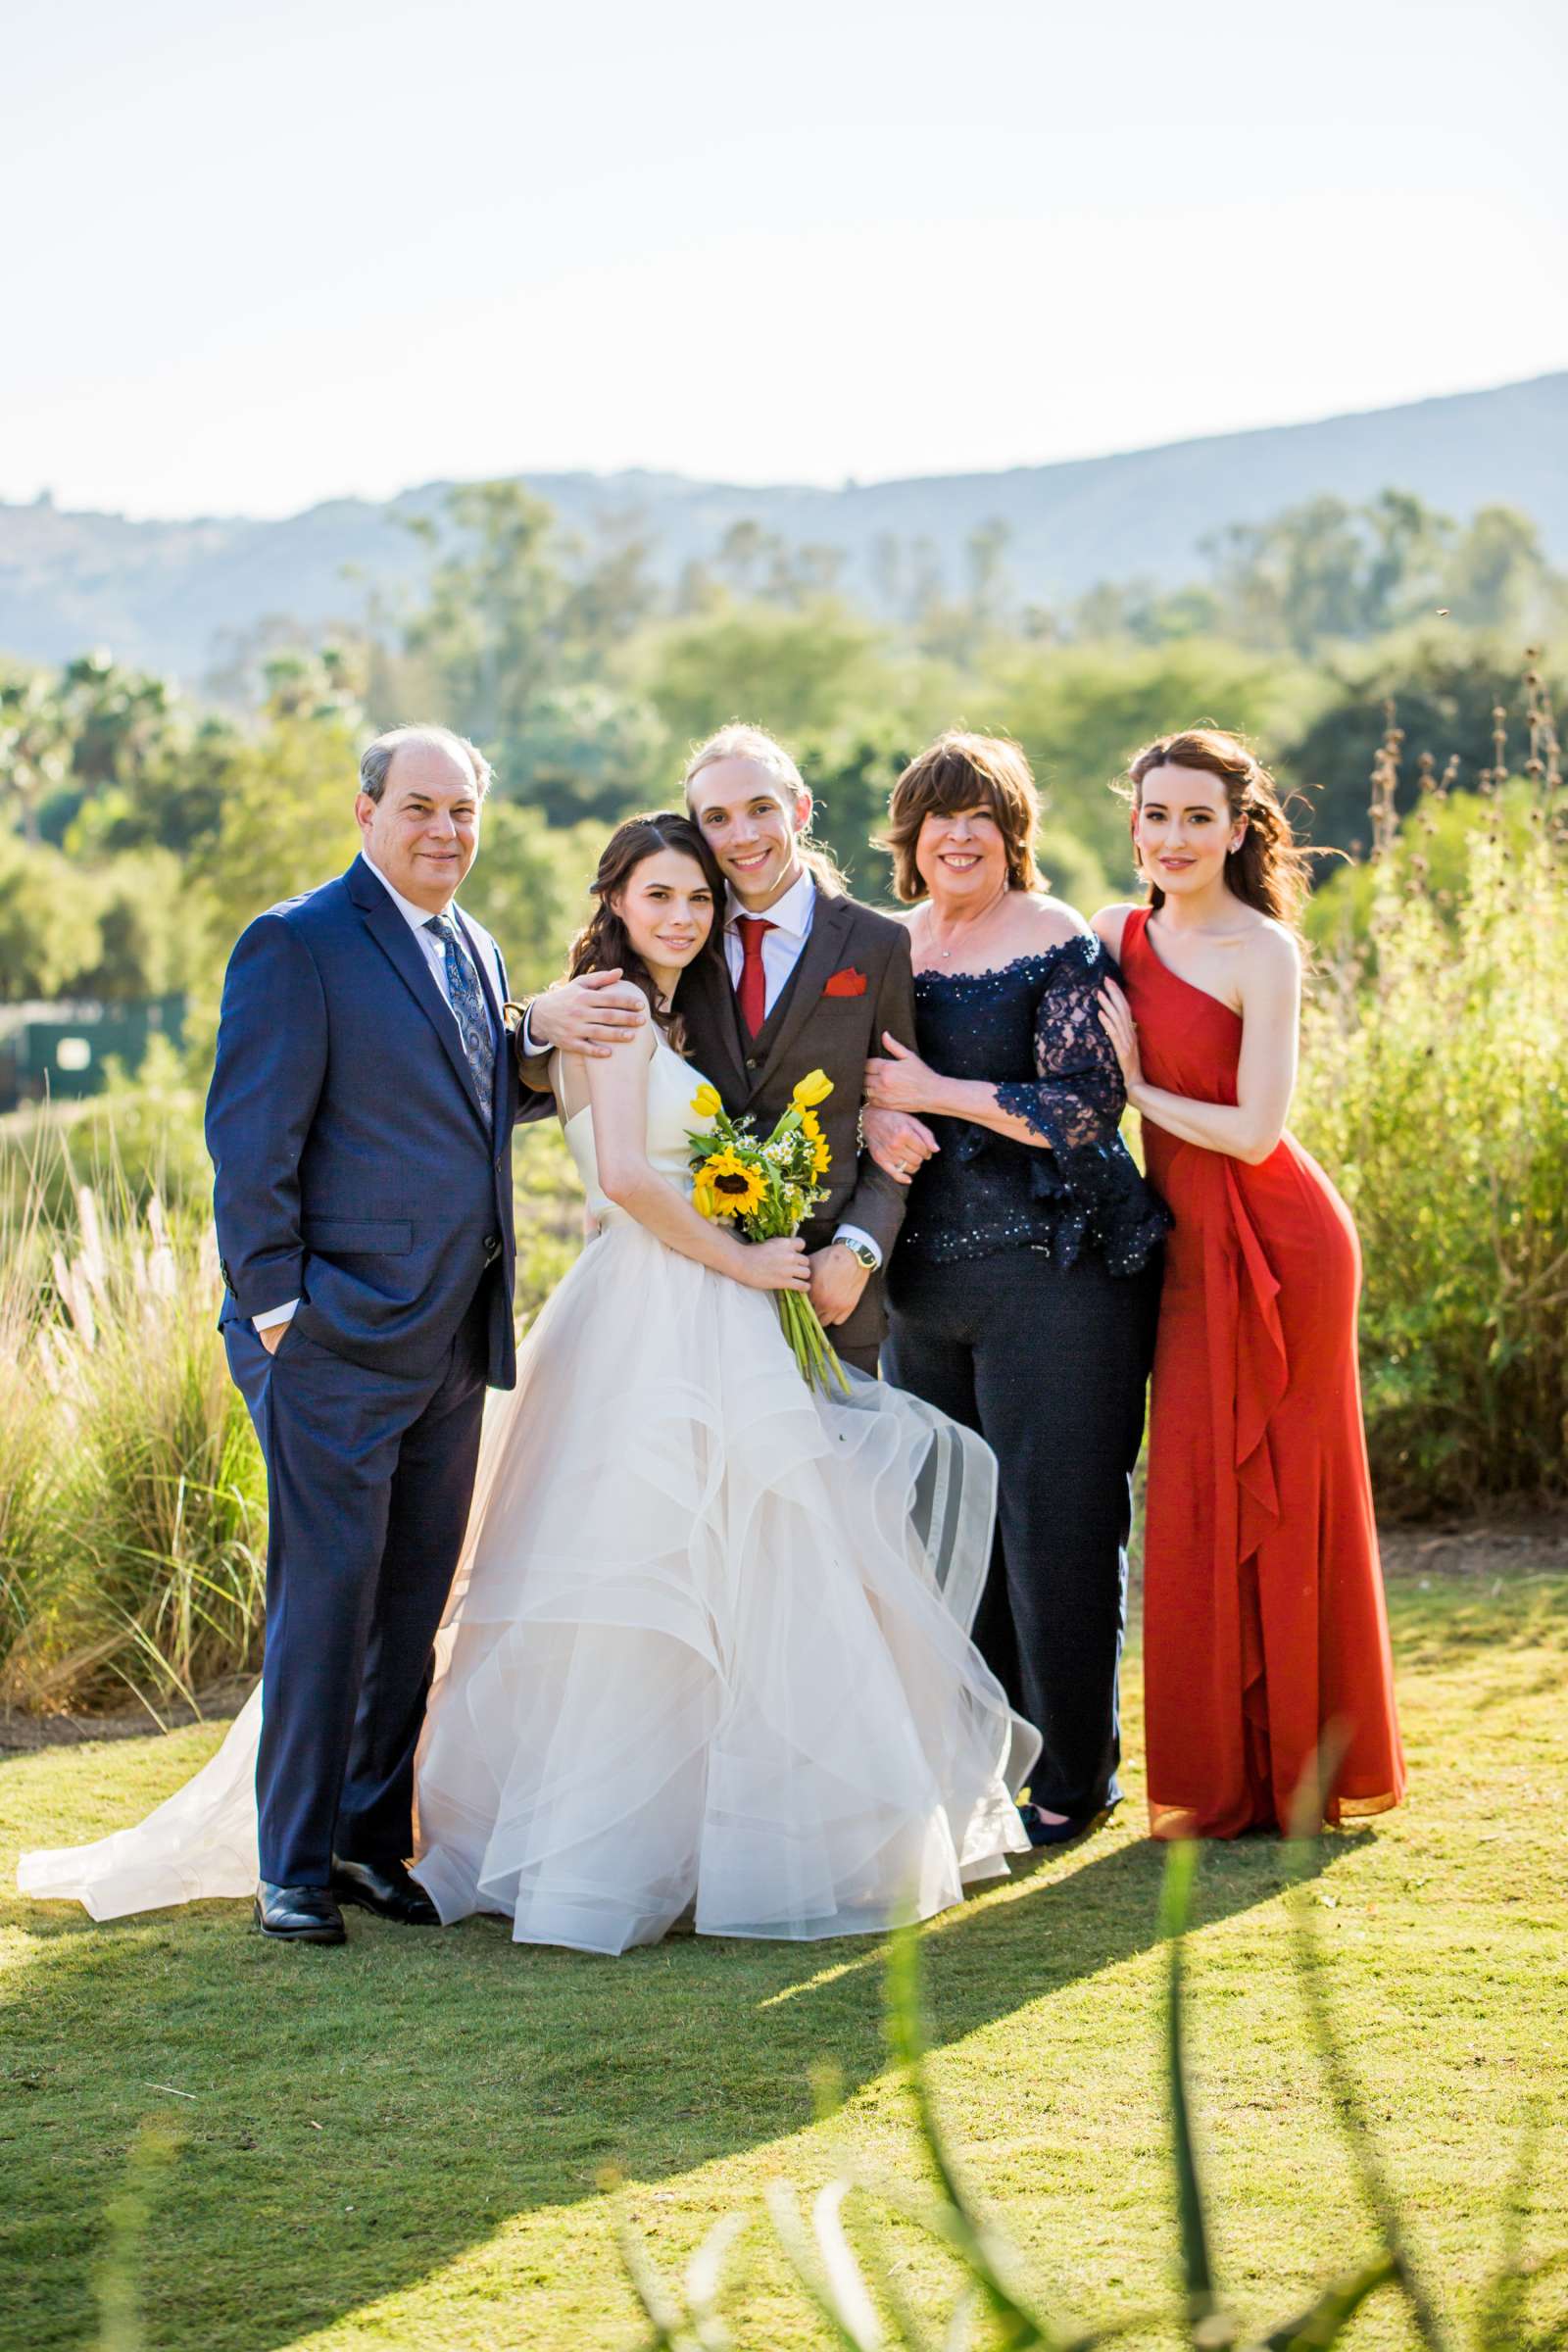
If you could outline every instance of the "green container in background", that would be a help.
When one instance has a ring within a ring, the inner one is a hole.
[[[0,1114],[31,1101],[81,1099],[103,1091],[111,1059],[132,1075],[139,1069],[152,1035],[165,1034],[177,1049],[182,1039],[185,1000],[181,994],[120,1004],[77,1001],[0,1005]]]

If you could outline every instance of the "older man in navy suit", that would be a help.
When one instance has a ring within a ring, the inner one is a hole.
[[[503,1015],[507,977],[496,942],[454,903],[476,853],[489,766],[469,743],[437,727],[384,734],[364,754],[356,810],[363,851],[344,876],[261,915],[238,940],[227,969],[207,1119],[225,1297],[220,1326],[267,1459],[270,1520],[263,1728],[258,1769],[260,1874],[255,1923],[273,1937],[340,1944],[344,1899],[406,1924],[435,1924],[435,1911],[410,1875],[414,1764],[437,1632],[471,1501],[485,1388],[514,1384],[511,1138],[520,1095]],[[603,1053],[646,1016],[642,997],[602,976],[553,993],[534,1021],[535,1042]]]

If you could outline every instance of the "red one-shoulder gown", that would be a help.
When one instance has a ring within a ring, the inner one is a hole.
[[[1329,1735],[1343,1746],[1326,1817],[1379,1812],[1398,1802],[1405,1785],[1360,1400],[1355,1336],[1361,1256],[1351,1216],[1324,1172],[1288,1133],[1261,1165],[1187,1144],[1145,1119],[1149,1174],[1172,1211],[1152,1385],[1146,1525],[1144,1643],[1149,1801],[1153,1836],[1221,1838],[1289,1824],[1295,1790]],[[1165,967],[1147,935],[1149,908],[1128,915],[1120,959],[1149,1083],[1198,1101],[1234,1104],[1243,1023],[1237,1012]]]

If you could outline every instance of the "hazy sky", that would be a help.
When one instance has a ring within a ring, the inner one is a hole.
[[[1312,7],[1160,0],[783,0],[772,8],[699,0],[454,0],[424,8],[392,1],[12,0],[3,46],[6,268],[0,495],[150,514],[280,513],[340,493],[382,495],[430,477],[633,465],[730,479],[837,481],[1039,463],[1491,384],[1566,365],[1561,7],[1515,0],[1314,0]]]

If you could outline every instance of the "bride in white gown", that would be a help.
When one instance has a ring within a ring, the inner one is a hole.
[[[799,1241],[748,1245],[692,1207],[687,1163],[699,1076],[668,1042],[666,1009],[682,968],[706,948],[722,886],[688,819],[631,819],[607,848],[597,886],[629,974],[648,985],[659,1017],[606,1061],[557,1063],[555,1091],[597,1232],[539,1316],[520,1354],[516,1390],[491,1399],[466,1546],[442,1633],[417,1771],[418,1877],[447,1923],[480,1910],[510,1916],[516,1939],[613,1954],[659,1938],[686,1914],[700,1934],[797,1938],[873,1932],[944,1909],[1029,1845],[1014,1799],[1040,1745],[967,1638],[990,1558],[996,1469],[985,1444],[906,1394],[852,1374],[850,1397],[826,1399],[805,1386],[767,1292],[806,1284]],[[83,1901],[96,1918],[254,1887],[257,1691],[205,1770],[146,1821],[92,1847],[23,1858],[23,1890]]]

